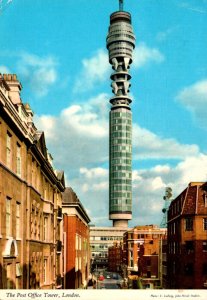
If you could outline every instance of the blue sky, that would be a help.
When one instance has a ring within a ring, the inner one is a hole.
[[[110,107],[108,101],[112,95],[110,85],[110,66],[108,62],[105,44],[110,14],[118,9],[118,0],[14,0],[0,10],[0,73],[16,73],[23,86],[22,95],[23,102],[29,102],[35,114],[35,123],[39,130],[45,131],[47,147],[54,159],[54,167],[65,171],[67,185],[72,186],[86,209],[93,223],[99,226],[112,224],[108,219],[108,114]],[[134,61],[131,67],[132,82],[131,91],[133,99],[133,217],[130,226],[141,224],[160,224],[162,217],[163,198],[165,187],[172,186],[174,198],[192,181],[205,181],[207,177],[207,148],[206,139],[207,123],[206,119],[207,109],[207,58],[206,54],[207,36],[207,0],[125,0],[124,9],[130,12],[136,37],[136,48],[134,54]],[[9,0],[1,0],[0,4],[5,3]]]

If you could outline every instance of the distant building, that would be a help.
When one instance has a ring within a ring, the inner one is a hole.
[[[83,206],[75,193],[72,189],[67,187],[63,194],[63,211],[64,217],[65,255],[65,287],[68,289],[75,289],[83,287],[87,283],[90,271],[90,255],[89,234],[89,230],[88,223],[91,221]]]
[[[191,182],[188,186],[177,198],[173,200],[169,208],[168,215],[168,253],[167,257],[168,265],[168,275],[169,283],[168,288],[179,289],[202,289],[207,288],[207,183]]]
[[[108,248],[112,246],[113,246],[114,242],[118,242],[123,241],[123,235],[126,230],[126,229],[121,228],[109,227],[100,227],[90,226],[90,236],[91,258],[91,267],[92,271],[96,269],[104,269],[108,268]]]
[[[0,73],[0,288],[7,289],[43,289],[62,288],[63,268],[63,252],[62,239],[63,235],[62,220],[62,193],[64,190],[64,173],[55,171],[52,165],[52,158],[47,151],[44,132],[38,131],[33,122],[33,113],[28,103],[23,105],[20,95],[22,87],[16,76],[10,74],[2,76]]]
[[[132,229],[125,232],[123,242],[123,263],[126,267],[127,271],[127,275],[133,274],[134,272],[138,272],[142,279],[142,284],[144,288],[156,288],[160,286],[160,271],[161,263],[160,242],[166,234],[166,228],[159,228],[155,225],[145,225],[143,226],[137,226]]]
[[[112,272],[115,272],[122,273],[122,246],[123,246],[121,242],[115,242],[112,246],[108,248],[108,270]]]

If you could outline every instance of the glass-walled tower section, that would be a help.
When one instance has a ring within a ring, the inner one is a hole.
[[[109,150],[109,217],[113,222],[113,227],[128,227],[128,222],[132,217],[132,115],[130,106],[131,100],[130,96],[128,95],[130,86],[130,78],[129,69],[132,62],[132,53],[135,46],[135,38],[131,24],[131,16],[128,12],[122,11],[118,11],[111,14],[110,19],[110,24],[107,39],[107,47],[109,55],[109,61],[112,66],[113,72],[111,75],[112,84],[111,82],[112,91],[115,95],[110,99],[111,107],[110,115]]]

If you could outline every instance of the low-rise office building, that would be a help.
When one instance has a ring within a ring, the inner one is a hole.
[[[100,227],[90,226],[90,238],[91,260],[91,271],[97,270],[100,269],[108,269],[108,248],[112,246],[113,246],[114,242],[118,242],[123,241],[123,234],[127,230],[121,227]]]

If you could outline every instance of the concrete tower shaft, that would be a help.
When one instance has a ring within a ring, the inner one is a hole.
[[[110,24],[107,39],[107,47],[109,55],[109,61],[114,71],[111,75],[112,84],[111,85],[114,96],[110,99],[110,103],[112,104],[110,113],[109,156],[109,219],[113,220],[113,227],[128,227],[128,222],[132,217],[132,115],[130,105],[132,100],[128,94],[131,85],[130,82],[131,77],[129,73],[130,64],[132,63],[132,53],[135,46],[135,38],[131,24],[131,16],[128,12],[118,11],[111,14],[110,19]]]

